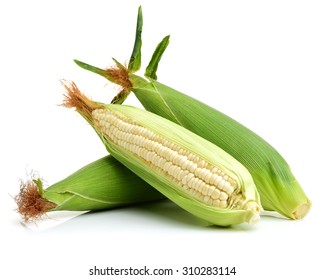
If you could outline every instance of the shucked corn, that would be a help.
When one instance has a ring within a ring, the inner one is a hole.
[[[232,208],[240,208],[241,195],[237,195],[240,191],[235,180],[231,178],[218,168],[211,165],[203,159],[187,150],[182,149],[179,145],[172,143],[146,128],[135,123],[129,119],[121,117],[114,113],[106,109],[98,109],[93,112],[93,118],[101,133],[115,144],[119,145],[142,159],[151,167],[169,176],[178,186],[194,196],[201,201],[209,204],[223,208],[231,207]]]
[[[107,149],[112,155],[136,174],[176,203],[191,213],[212,223],[224,226],[244,222],[255,223],[259,218],[260,207],[258,194],[251,176],[247,170],[237,161],[218,147],[185,129],[165,119],[146,111],[134,107],[119,105],[104,105],[91,101],[80,92],[74,84],[65,85],[67,93],[64,105],[68,107],[74,107],[94,128],[101,138]]]

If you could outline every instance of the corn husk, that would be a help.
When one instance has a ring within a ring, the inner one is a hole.
[[[49,211],[59,211],[63,210],[76,211],[94,211],[103,210],[151,201],[164,199],[165,197],[158,192],[137,176],[126,168],[112,156],[108,155],[87,165],[60,181],[44,189],[44,182],[38,175],[25,182],[21,182],[20,192],[15,198],[18,206],[17,210],[21,215],[25,221],[34,220],[41,217]]]

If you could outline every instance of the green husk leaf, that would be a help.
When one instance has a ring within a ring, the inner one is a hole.
[[[136,31],[135,40],[133,50],[130,59],[128,67],[128,71],[129,70],[131,74],[137,71],[141,68],[141,53],[142,37],[141,39],[143,22],[142,10],[141,5],[138,9],[138,13]]]
[[[125,71],[127,70],[125,66],[116,59],[114,58],[111,59],[116,63],[116,65],[117,67],[122,70]],[[106,70],[101,70],[104,71]]]
[[[41,179],[39,178],[35,179],[33,179],[33,181],[36,185],[38,189],[39,194],[42,196],[44,193],[43,184]]]
[[[105,70],[91,65],[76,59],[74,59],[74,62],[80,67],[86,70],[97,74],[105,78],[111,82],[113,83],[117,83],[118,85],[118,82],[114,76],[109,72],[108,72]]]
[[[156,74],[158,67],[160,61],[162,56],[166,49],[169,43],[170,35],[164,37],[162,41],[158,44],[146,69],[144,76],[152,79],[157,80],[157,74]]]

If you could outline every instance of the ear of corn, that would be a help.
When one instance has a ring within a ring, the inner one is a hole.
[[[130,75],[130,80],[133,86],[132,90],[143,106],[148,110],[155,113],[183,126],[197,134],[214,143],[229,153],[239,161],[248,169],[252,176],[260,194],[262,205],[265,210],[274,210],[292,219],[299,219],[304,217],[308,212],[311,206],[310,201],[292,173],[288,164],[280,154],[268,143],[256,134],[236,121],[217,110],[199,101],[154,80],[147,81],[137,76]],[[201,117],[193,117],[194,110],[196,115]]]
[[[64,179],[43,190],[43,184],[41,179],[35,179],[21,184],[21,193],[15,197],[18,207],[18,211],[25,220],[35,219],[50,211],[68,210],[79,211],[88,211],[101,210],[155,200],[164,199],[165,197],[133,173],[110,155],[93,162],[85,166]]]
[[[276,211],[292,219],[301,219],[308,213],[311,207],[311,203],[300,185],[292,173],[289,166],[282,156],[268,143],[256,134],[238,122],[209,106],[174,89],[156,81],[156,72],[160,58],[168,44],[169,37],[165,37],[162,42],[158,46],[149,65],[145,74],[149,79],[145,79],[130,73],[128,76],[121,79],[116,75],[112,75],[111,69],[103,70],[78,61],[74,61],[81,67],[101,75],[113,82],[117,83],[125,88],[125,92],[119,96],[121,102],[115,98],[113,102],[122,103],[130,91],[134,93],[145,109],[170,120],[188,129],[222,148],[243,164],[250,172],[260,194],[262,206],[266,210]],[[126,73],[120,65],[121,72]],[[125,83],[128,79],[129,83]],[[136,38],[135,45],[138,39]]]
[[[140,177],[164,195],[189,212],[216,225],[226,226],[243,222],[254,223],[258,221],[261,208],[259,204],[259,197],[250,174],[238,161],[218,147],[178,125],[154,114],[134,107],[114,104],[106,105],[91,101],[78,90],[75,85],[65,85],[67,92],[67,98],[64,104],[67,107],[73,107],[92,125],[110,153],[118,160]]]

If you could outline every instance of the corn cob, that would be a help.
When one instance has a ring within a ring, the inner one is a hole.
[[[18,206],[17,210],[21,215],[25,221],[34,220],[41,217],[49,211],[70,210],[77,211],[91,211],[109,209],[122,206],[166,198],[158,192],[112,157],[109,155],[91,163],[78,170],[66,178],[56,183],[45,189],[43,187],[43,181],[39,178],[33,178],[25,182],[21,182],[20,193],[14,198]]]
[[[75,108],[93,127],[110,153],[119,161],[168,198],[189,212],[216,225],[226,226],[243,222],[254,223],[258,221],[261,208],[259,204],[259,197],[250,174],[239,162],[216,146],[178,125],[154,114],[135,107],[113,104],[105,105],[92,101],[79,91],[74,83],[65,83],[66,95],[64,106]]]
[[[145,109],[170,120],[197,134],[220,147],[242,163],[250,171],[260,195],[262,205],[265,210],[276,211],[292,219],[301,219],[308,213],[311,207],[310,201],[292,173],[288,164],[282,156],[268,143],[256,134],[238,122],[215,109],[170,87],[156,81],[156,72],[160,58],[169,41],[168,35],[158,46],[146,70],[147,80],[134,74],[133,66],[129,65],[128,70],[118,63],[116,67],[104,70],[76,60],[74,61],[84,69],[94,72],[121,86],[123,90],[113,101],[113,103],[122,103],[130,92],[134,93]],[[140,45],[135,43],[138,48],[133,48],[133,57],[137,55],[141,57]],[[137,25],[142,25],[142,20]]]

